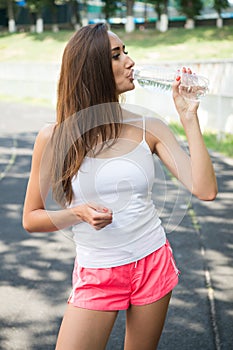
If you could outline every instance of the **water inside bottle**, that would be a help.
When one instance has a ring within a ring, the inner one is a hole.
[[[158,91],[165,92],[170,91],[173,83],[177,74],[166,69],[162,68],[155,68],[157,69],[135,70],[134,77],[137,81],[140,86],[148,90],[153,91],[157,90]],[[204,77],[194,74],[185,73],[181,73],[181,83],[179,89],[181,95],[185,98],[189,100],[195,101],[199,101],[208,91],[208,80]]]
[[[163,91],[170,91],[171,89],[172,83],[174,80],[175,75],[172,73],[167,71],[167,70],[159,68],[154,69],[138,70],[137,69],[134,73],[134,79],[136,79],[139,85],[152,91],[156,89]]]
[[[167,80],[169,81],[162,80],[156,79],[158,80],[152,79],[142,78],[138,78],[137,81],[140,86],[151,90],[157,89],[163,91],[170,91],[171,89],[172,84],[171,81]]]

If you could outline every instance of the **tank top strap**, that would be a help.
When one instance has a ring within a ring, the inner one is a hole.
[[[147,140],[146,139],[146,120],[145,116],[142,117],[143,127],[143,141]]]

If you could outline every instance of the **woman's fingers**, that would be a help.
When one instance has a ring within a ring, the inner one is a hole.
[[[192,74],[192,70],[189,68],[183,67],[182,69],[182,73],[185,73]]]
[[[91,225],[94,228],[98,230],[108,225],[112,222],[112,210],[101,205],[94,203],[89,203],[77,207],[76,210],[78,216],[81,217],[82,221],[84,221]]]

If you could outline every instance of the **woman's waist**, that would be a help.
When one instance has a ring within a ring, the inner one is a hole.
[[[121,217],[118,212],[118,215],[113,215],[113,219],[112,223],[106,226],[100,230],[96,230],[89,224],[85,222],[81,222],[80,224],[74,226],[72,230],[74,234],[74,239],[76,244],[87,248],[87,249],[91,248],[112,249],[113,246],[116,250],[123,249],[129,245],[145,244],[143,242],[149,239],[156,236],[156,234],[160,233],[161,227],[161,222],[155,211],[150,218],[145,215],[139,215],[136,217],[131,218],[130,216],[125,217]]]
[[[80,266],[98,268],[120,266],[140,259],[151,253],[162,246],[166,240],[166,236],[163,228],[160,224],[156,229],[145,231],[143,235],[137,235],[136,231],[133,235],[124,234],[124,235],[119,234],[113,238],[112,234],[104,237],[99,237],[99,230],[94,237],[90,241],[86,235],[85,240],[77,233],[74,238],[75,238],[77,256]]]

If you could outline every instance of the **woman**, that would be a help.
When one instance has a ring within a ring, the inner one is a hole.
[[[190,155],[183,151],[167,126],[155,118],[147,118],[124,110],[120,107],[119,98],[122,93],[134,89],[133,72],[134,62],[128,55],[122,42],[116,35],[108,31],[104,23],[83,27],[71,38],[64,51],[58,90],[57,117],[56,125],[47,127],[40,131],[36,139],[32,162],[32,167],[26,195],[23,218],[24,228],[30,232],[47,232],[73,226],[74,238],[77,251],[73,275],[73,287],[58,337],[56,350],[65,350],[104,349],[115,321],[118,310],[127,309],[125,344],[125,350],[153,350],[157,347],[164,323],[172,291],[178,281],[178,273],[168,241],[151,199],[151,190],[154,176],[153,153],[157,154],[169,170],[196,196],[202,200],[213,200],[217,192],[216,180],[212,164],[202,138],[197,115],[198,103],[188,103],[179,93],[180,77],[173,83],[173,98],[187,137]],[[62,206],[61,210],[51,211],[45,209],[45,201],[51,185],[54,197]]]

